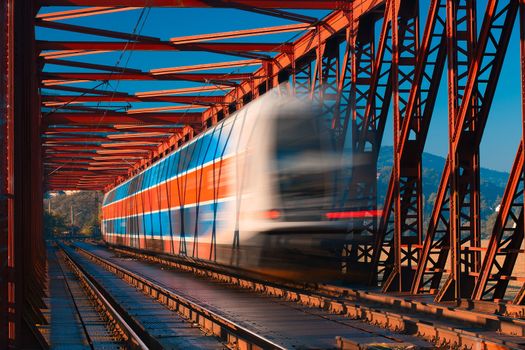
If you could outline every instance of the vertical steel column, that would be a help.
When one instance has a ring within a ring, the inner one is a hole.
[[[353,112],[353,131],[352,135],[353,173],[347,192],[343,199],[343,206],[348,206],[353,210],[374,210],[377,206],[377,161],[392,95],[391,57],[387,54],[392,52],[390,36],[392,35],[390,18],[391,2],[387,0],[382,17],[372,14],[360,19],[355,48],[355,72],[356,76],[355,93],[355,108]],[[360,225],[364,227],[352,244],[348,245],[347,254],[348,261],[354,266],[362,265],[358,276],[352,276],[353,280],[367,283],[373,257],[374,244],[377,233],[377,218],[364,219]],[[381,18],[383,22],[376,53],[374,43],[375,35],[374,30],[375,22]],[[399,33],[399,37],[403,39],[404,33]],[[397,13],[399,8],[394,8]]]
[[[346,30],[345,49],[342,66],[341,76],[339,81],[337,101],[338,109],[338,120],[334,124],[340,128],[339,134],[340,134],[338,147],[339,151],[344,149],[347,139],[347,133],[351,115],[353,110],[355,110],[355,91],[355,62],[356,28],[357,24],[353,16],[352,6],[351,9],[346,14],[349,24]]]
[[[316,56],[309,54],[304,57],[295,63],[295,67],[292,72],[293,82],[293,86],[295,94],[300,97],[305,97],[310,95],[313,83],[312,82],[312,61]]]
[[[43,283],[45,276],[45,251],[42,231],[43,197],[42,147],[40,137],[40,102],[38,96],[38,85],[36,69],[37,55],[34,37],[34,15],[37,10],[33,2],[14,2],[14,49],[13,53],[14,71],[13,107],[14,143],[14,204],[14,264],[17,268],[12,270],[15,285],[14,292],[16,300],[14,321],[16,325],[14,348],[34,348],[38,339],[34,338],[38,333],[34,328],[36,324],[44,321],[39,309],[45,307],[42,301],[43,293]]]
[[[323,89],[322,87],[324,83],[323,72],[324,74],[323,66],[324,50],[325,52],[326,42],[322,42],[320,36],[319,32],[320,28],[318,26],[316,30],[317,31],[316,38],[317,43],[315,53],[315,62],[313,71],[313,75],[309,89],[309,95],[312,100],[317,100],[318,104],[323,98]]]
[[[501,203],[496,222],[494,226],[480,274],[471,298],[477,300],[499,300],[505,298],[508,285],[510,281],[514,276],[513,272],[524,238],[524,170],[525,154],[524,150],[525,140],[525,0],[520,0],[520,37],[521,71],[522,119],[522,137],[516,157]],[[514,303],[524,305],[525,301],[525,283],[514,298]]]
[[[383,213],[375,243],[373,271],[377,271],[382,254],[387,258],[381,261],[381,276],[383,280],[383,290],[409,290],[413,275],[412,266],[417,264],[417,251],[421,241],[422,210],[421,167],[421,152],[414,152],[407,154],[420,138],[416,136],[421,132],[426,135],[426,128],[421,126],[421,102],[422,64],[418,65],[419,49],[419,9],[417,1],[405,0],[395,6],[400,6],[394,23],[392,19],[393,58],[392,71],[392,79],[394,106],[394,163]],[[394,229],[387,232],[387,225],[390,215],[394,216]],[[428,23],[435,23],[435,15],[433,11],[437,6],[432,5]],[[408,117],[410,124],[406,125],[405,121]],[[425,39],[431,40],[428,32]],[[430,43],[426,41],[428,51]],[[432,73],[427,77],[432,80]],[[427,57],[423,56],[426,63]]]
[[[14,326],[13,309],[15,304],[12,281],[13,259],[13,219],[13,118],[12,111],[13,67],[12,54],[13,32],[12,28],[13,14],[12,1],[1,1],[0,6],[0,21],[2,28],[0,32],[0,348],[7,349],[14,340]]]
[[[458,110],[461,104],[468,104],[468,118],[472,120],[469,130],[473,135],[476,125],[475,95],[468,101],[462,100],[465,84],[462,80],[467,78],[467,72],[474,54],[476,38],[476,26],[475,5],[472,0],[457,2],[450,0],[447,3],[448,73],[449,155],[451,170],[449,187],[449,211],[450,215],[449,226],[449,238],[451,262],[451,273],[449,278],[437,298],[453,299],[458,300],[462,295],[461,283],[465,283],[471,291],[471,276],[462,276],[461,259],[463,238],[467,237],[473,247],[480,247],[479,224],[479,148],[470,143],[466,144],[460,149],[455,149],[453,143],[455,131],[458,127]],[[471,271],[479,271],[478,259],[473,259],[469,262],[476,264],[467,268]],[[478,257],[480,251],[473,251],[474,256]],[[465,12],[463,17],[456,16]],[[465,45],[459,45],[463,40]],[[466,257],[466,263],[470,258]],[[466,56],[460,57],[462,53]],[[461,25],[465,26],[462,30]],[[468,283],[465,279],[469,279]]]
[[[525,148],[525,0],[519,0],[519,17],[520,39],[520,48],[521,70],[521,86],[522,108],[522,148]],[[523,198],[523,191],[525,191],[525,169],[522,169],[520,174],[522,178],[522,213],[520,223],[522,229],[520,233],[523,241],[525,226],[525,215],[523,215],[523,211],[525,206],[525,198]],[[516,304],[525,305],[525,282],[513,301]],[[525,161],[525,152],[522,153],[522,165]],[[518,250],[521,246],[521,241],[518,248]]]
[[[404,109],[398,150],[401,164],[400,168],[402,177],[400,194],[401,193],[403,228],[402,246],[406,246],[406,258],[403,258],[405,279],[411,283],[415,267],[420,259],[421,247],[417,242],[421,242],[422,232],[422,188],[421,169],[422,155],[440,83],[446,57],[445,32],[445,0],[433,0],[430,5],[421,45],[416,58],[416,64],[413,81],[410,87],[408,101]],[[369,284],[376,285],[378,277],[382,277],[383,286],[388,289],[384,284],[392,272],[393,263],[392,250],[394,205],[394,174],[392,172],[383,208],[383,212],[374,249],[374,268],[371,272]],[[407,290],[404,285],[402,290]]]
[[[11,224],[9,218],[9,198],[11,195],[8,184],[9,174],[9,169],[8,165],[9,159],[9,144],[10,140],[7,135],[9,118],[8,109],[9,87],[8,82],[11,75],[8,70],[8,41],[9,15],[6,1],[0,2],[0,21],[2,24],[2,30],[0,33],[0,348],[8,348],[9,317],[8,302],[8,260],[9,230]]]
[[[375,143],[376,138],[375,125],[371,125],[371,130],[365,129],[366,112],[369,101],[376,101],[370,97],[372,84],[377,68],[377,63],[374,26],[377,18],[371,14],[359,18],[353,41],[354,54],[350,63],[352,68],[351,78],[350,99],[353,108],[349,111],[351,115],[351,144],[353,160],[352,178],[348,187],[343,190],[342,206],[358,202],[359,207],[368,207],[377,203],[371,203],[372,197],[375,201],[376,191],[376,178],[370,175],[376,173],[376,155],[369,145],[365,148],[360,140],[369,139]],[[374,231],[369,229],[361,233],[364,238],[357,242],[351,242],[343,247],[345,258],[343,264],[352,267],[346,270],[347,274],[352,274],[352,280],[365,280],[365,273],[371,260],[371,243],[366,241],[371,240]]]
[[[450,224],[451,274],[436,297],[437,300],[458,300],[465,297],[470,297],[475,287],[475,281],[481,268],[481,248],[479,202],[479,146],[492,101],[517,9],[517,5],[513,0],[509,3],[493,1],[488,4],[476,53],[471,62],[460,103],[455,106],[454,115],[450,115],[450,151],[449,155],[451,171],[450,182]],[[503,3],[502,7],[497,7]]]
[[[492,0],[488,2],[475,54],[468,56],[468,46],[473,47],[472,36],[468,34],[468,28],[474,26],[468,18],[474,10],[468,2],[461,6],[451,1],[447,10],[449,66],[450,150],[439,188],[423,249],[422,258],[417,270],[413,292],[434,292],[440,287],[450,250],[454,250],[451,258],[450,275],[437,296],[437,300],[449,300],[470,297],[480,268],[479,217],[479,160],[478,151],[506,51],[517,10],[517,2]],[[456,56],[458,52],[470,59],[467,72],[461,74],[458,68],[466,63]],[[457,48],[459,39],[466,39],[467,47]],[[467,13],[463,16],[455,14],[460,10]]]
[[[524,227],[523,222],[523,164],[524,160],[523,143],[523,138],[522,138],[502,200],[499,212],[492,233],[477,283],[471,297],[476,300],[499,300],[504,298],[522,244]],[[524,288],[522,288],[515,299],[519,305],[523,303]]]
[[[366,105],[361,123],[355,124],[357,130],[354,134],[353,151],[355,159],[353,164],[364,164],[364,170],[359,166],[354,166],[354,173],[350,186],[350,196],[349,203],[356,202],[361,204],[363,209],[372,209],[376,207],[376,179],[375,175],[380,146],[392,95],[392,90],[396,85],[393,79],[399,79],[396,73],[401,73],[401,90],[397,94],[398,101],[403,106],[398,119],[400,128],[402,114],[408,101],[408,97],[413,79],[419,40],[418,27],[418,6],[408,0],[401,5],[393,0],[386,2],[378,50],[372,65],[372,73],[366,97]],[[365,282],[370,282],[370,274],[374,283],[378,260],[385,247],[377,244],[383,241],[384,233],[377,231],[377,220],[371,220],[363,223],[368,229],[360,233],[362,244],[354,244],[357,257],[368,264],[372,263],[372,270],[368,265],[368,275]],[[400,13],[402,7],[402,22],[394,30],[392,27],[392,16],[396,16],[396,26]],[[392,59],[398,56],[399,63],[395,74],[392,69]],[[401,51],[395,52],[391,46],[393,39],[397,42]],[[386,249],[388,254],[393,260],[395,251],[390,246]],[[356,112],[359,111],[359,95],[356,95]],[[390,264],[389,269],[393,268],[394,263],[390,261],[385,264]],[[399,71],[400,63],[403,69]],[[398,96],[401,91],[403,96]]]
[[[317,90],[319,93],[314,95],[314,98],[319,98],[322,116],[334,132],[335,140],[338,145],[341,135],[341,126],[339,114],[339,107],[337,103],[338,99],[340,74],[340,63],[339,46],[341,39],[338,35],[332,37],[323,45],[322,54],[317,60],[321,75],[317,78]]]
[[[394,182],[394,212],[395,210],[394,225],[393,250],[394,270],[383,289],[388,291],[390,286],[397,285],[397,291],[402,289],[401,257],[401,239],[402,229],[400,185],[401,176],[400,175],[400,159],[398,151],[400,139],[399,133],[401,124],[400,99],[399,92],[399,40],[398,35],[399,31],[398,18],[398,9],[400,2],[396,0],[390,1],[391,15],[390,19],[391,23],[392,41],[392,60],[391,75],[393,102],[393,142],[393,165],[392,170]]]

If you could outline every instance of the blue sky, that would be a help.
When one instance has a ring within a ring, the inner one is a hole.
[[[519,31],[515,26],[489,118],[481,147],[481,166],[509,172],[521,135],[521,105],[520,84]],[[165,40],[181,36],[296,23],[290,21],[239,10],[225,9],[166,9],[152,8],[142,16],[144,26],[140,34],[159,37]],[[122,67],[127,61],[127,67],[145,70],[203,63],[239,60],[244,58],[200,52],[170,52],[158,53],[136,51],[124,53],[117,52],[66,58],[67,59],[113,65],[119,60]],[[446,156],[448,148],[447,102],[446,97],[447,80],[444,74],[425,149],[425,151],[439,155]],[[141,11],[135,10],[117,13],[67,20],[63,22],[131,33],[136,25]],[[132,92],[193,86],[197,85],[183,82],[166,82],[160,81],[124,82],[103,87],[111,91],[115,89]],[[41,40],[96,40],[97,37],[55,30],[39,28],[36,37]],[[295,39],[299,33],[285,33],[283,34],[243,38],[237,40],[249,42],[281,42]],[[392,145],[392,122],[390,118],[383,140],[384,145]],[[325,11],[293,11],[305,15],[321,18],[328,13]],[[425,15],[429,1],[421,0],[421,27],[424,27]],[[72,71],[72,68],[49,65],[45,71]],[[479,21],[481,21],[486,1],[478,1]],[[254,66],[229,70],[231,72],[253,71]],[[60,10],[68,8],[42,8],[41,13]],[[92,88],[95,83],[84,83],[76,86]],[[134,107],[152,107],[157,105],[151,104],[135,104]],[[107,42],[112,39],[102,39]],[[78,68],[73,71],[83,71]]]

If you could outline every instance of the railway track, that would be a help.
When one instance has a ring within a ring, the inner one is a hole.
[[[399,296],[391,296],[369,291],[356,290],[333,285],[309,286],[286,283],[267,282],[253,277],[247,277],[234,270],[196,262],[191,262],[175,257],[121,248],[112,248],[112,251],[126,257],[140,260],[133,264],[136,273],[146,276],[147,269],[139,270],[138,262],[146,262],[160,270],[159,267],[192,273],[202,279],[242,290],[248,290],[296,304],[318,313],[328,318],[338,316],[348,320],[359,320],[394,332],[427,340],[433,344],[430,348],[485,349],[525,349],[525,321],[514,316],[524,312],[521,307],[506,307],[493,303],[477,303],[461,306],[443,305],[435,304],[424,299],[410,299]],[[84,244],[76,248],[92,259],[104,264],[108,263],[109,257],[114,255],[103,248]],[[338,336],[337,345],[341,348],[364,345],[350,337]],[[117,265],[119,258],[114,258],[110,264]],[[159,275],[152,280],[162,280]],[[401,344],[408,339],[398,339]],[[420,343],[414,347],[426,347]]]
[[[175,277],[174,270],[163,270],[156,266],[145,271],[139,271],[138,266],[144,263],[131,259],[110,258],[114,253],[98,248],[93,250],[86,246],[75,245],[76,251],[66,247],[70,255],[76,254],[75,260],[84,266],[89,265],[101,268],[131,285],[167,307],[200,328],[204,332],[215,336],[226,347],[234,349],[321,349],[346,348],[350,349],[369,348],[373,346],[381,346],[386,349],[435,349],[433,344],[415,337],[384,329],[323,310],[305,306],[273,296],[263,295],[221,283],[211,284],[185,272]],[[107,276],[102,280],[111,280]]]
[[[116,326],[126,342],[125,349],[188,349],[192,348],[207,349],[224,349],[223,344],[215,339],[203,334],[195,324],[186,322],[174,312],[148,297],[126,282],[117,278],[109,271],[89,260],[68,246],[61,246],[62,250],[73,270],[89,287],[93,292],[93,298],[98,303],[102,303],[111,320]]]
[[[47,313],[48,325],[40,325],[40,330],[43,334],[48,347],[52,349],[68,349],[72,347],[86,349],[147,349],[137,335],[130,329],[128,325],[112,307],[110,303],[101,295],[100,291],[87,277],[82,271],[78,269],[62,251],[49,246],[47,254],[48,258],[48,287],[52,298],[46,299],[50,308]]]
[[[96,304],[96,309],[105,316],[106,321],[114,333],[118,334],[117,338],[122,339],[124,344],[123,348],[130,348],[134,349],[147,350],[148,347],[137,333],[133,329],[134,324],[125,318],[117,309],[113,301],[105,297],[105,291],[98,286],[96,281],[95,281],[88,275],[85,272],[80,265],[78,265],[68,253],[64,250],[64,257],[68,264],[70,269],[73,271],[89,296]],[[84,313],[79,310],[80,317],[84,317]]]

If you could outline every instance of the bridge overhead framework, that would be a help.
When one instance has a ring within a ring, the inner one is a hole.
[[[38,339],[31,326],[41,322],[45,254],[42,238],[42,195],[46,190],[107,190],[124,181],[269,90],[278,87],[314,97],[329,117],[340,148],[350,144],[356,157],[367,157],[372,165],[361,173],[375,175],[354,177],[346,188],[356,196],[368,197],[376,192],[375,170],[388,117],[393,118],[394,162],[380,223],[371,222],[357,244],[349,245],[346,253],[350,266],[362,266],[367,275],[358,283],[380,285],[384,291],[435,295],[438,301],[468,299],[496,301],[509,300],[508,283],[523,283],[525,278],[516,272],[516,261],[524,252],[524,141],[522,137],[488,246],[482,246],[480,220],[480,146],[513,29],[518,30],[520,41],[522,126],[522,135],[525,122],[525,0],[487,0],[483,11],[474,0],[336,0],[332,1],[170,0],[8,0],[0,2],[0,264],[0,349],[23,345]],[[142,35],[136,27],[133,33],[83,25],[85,17],[105,15],[108,19],[125,11],[137,11],[143,16],[152,8],[228,8],[282,18],[286,24],[262,28],[236,28],[231,31],[164,38]],[[448,155],[428,226],[423,223],[422,155],[440,88],[447,91],[449,128]],[[103,63],[95,57],[144,50],[153,58],[165,52],[205,52],[212,62],[150,69]],[[178,86],[172,89],[132,91],[127,81],[160,81]],[[37,30],[59,31],[64,41],[51,41],[35,37]],[[525,284],[509,302],[525,305]],[[282,33],[293,33],[283,41]]]

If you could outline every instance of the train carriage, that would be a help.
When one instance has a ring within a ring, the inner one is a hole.
[[[285,273],[289,278],[291,273],[308,270],[313,266],[319,269],[338,262],[334,258],[352,227],[347,217],[334,215],[343,212],[336,200],[336,179],[342,168],[341,157],[330,148],[329,136],[313,107],[303,101],[270,92],[224,120],[138,174],[106,193],[103,203],[102,233],[105,241],[111,244],[130,246],[135,248],[179,255],[276,274]]]

